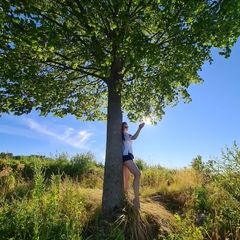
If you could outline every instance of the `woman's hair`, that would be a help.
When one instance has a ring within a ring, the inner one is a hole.
[[[124,133],[123,129],[124,131],[124,125],[128,124],[126,123],[128,122],[122,122],[122,140],[125,141]]]

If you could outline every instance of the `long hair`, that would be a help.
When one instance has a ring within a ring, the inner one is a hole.
[[[124,125],[128,123],[126,122],[122,122],[122,140],[125,141],[124,133],[123,129],[124,131]]]

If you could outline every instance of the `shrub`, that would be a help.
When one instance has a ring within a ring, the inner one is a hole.
[[[21,199],[14,199],[11,201],[2,201],[0,207],[0,235],[2,239],[69,239],[82,239],[81,237],[84,220],[86,214],[83,214],[85,210],[82,202],[82,198],[77,184],[66,178],[64,182],[62,182],[61,175],[52,175],[50,186],[46,186],[43,168],[39,162],[36,162],[34,173],[34,187],[29,197],[25,197]]]
[[[197,157],[192,160],[191,165],[192,168],[197,171],[200,172],[204,170],[204,163],[202,161],[202,156],[198,155]]]
[[[72,167],[72,171],[71,176],[73,176],[75,178],[80,178],[83,173],[92,172],[93,172],[96,165],[95,157],[94,156],[91,152],[87,152],[86,154],[77,154],[76,156],[72,157],[70,161],[73,165]]]
[[[206,221],[202,227],[205,232],[205,237],[216,239],[229,239],[233,240],[238,239],[240,226],[240,174],[239,176],[240,168],[240,152],[237,144],[235,140],[232,148],[226,147],[225,151],[222,150],[222,160],[210,160],[205,163],[202,162],[200,157],[196,158],[192,167],[193,167],[202,174],[203,180],[203,185],[196,189],[194,199],[193,197],[195,213],[205,212],[206,216]]]
[[[148,166],[146,162],[142,159],[140,158],[136,158],[134,161],[137,166],[138,167],[140,171],[145,170],[149,167]]]
[[[209,160],[205,165],[204,170],[208,175],[209,176],[211,181],[221,188],[223,188],[228,191],[231,195],[239,201],[240,201],[240,152],[237,144],[235,140],[232,150],[228,147],[226,147],[225,153],[222,149],[222,160]]]

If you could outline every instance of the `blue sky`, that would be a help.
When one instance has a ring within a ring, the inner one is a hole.
[[[188,89],[193,101],[189,104],[185,104],[181,102],[174,108],[167,108],[162,120],[158,122],[157,126],[145,125],[138,139],[133,142],[134,155],[141,158],[151,165],[159,164],[164,167],[171,168],[177,168],[188,167],[193,159],[198,155],[202,156],[203,161],[207,161],[210,159],[221,159],[221,150],[227,146],[231,148],[235,140],[239,145],[240,139],[240,40],[232,50],[231,58],[226,59],[218,55],[218,50],[213,50],[212,55],[214,62],[210,66],[207,62],[199,73],[204,80],[203,85],[193,85]],[[105,150],[106,144],[106,124],[102,122],[83,122],[76,120],[74,116],[68,116],[63,119],[50,116],[46,117],[39,117],[37,113],[33,113],[17,117],[12,115],[8,115],[4,114],[0,120],[0,152],[9,152],[15,155],[27,155],[36,154],[48,156],[55,156],[61,153],[68,153],[69,157],[73,156],[78,153],[85,153],[90,150],[95,156],[97,161],[104,163]],[[137,129],[139,123],[129,123],[129,132],[134,134]],[[123,120],[129,122],[125,115]]]

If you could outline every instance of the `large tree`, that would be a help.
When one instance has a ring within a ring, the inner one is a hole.
[[[36,109],[39,114],[45,116],[50,113],[63,118],[66,114],[73,114],[79,119],[89,121],[107,119],[107,140],[102,209],[105,217],[109,218],[113,211],[123,206],[124,200],[122,177],[122,152],[121,132],[122,112],[126,111],[131,121],[142,120],[143,116],[151,116],[153,121],[160,120],[167,105],[176,105],[181,97],[186,102],[191,101],[187,90],[190,84],[203,82],[198,73],[206,59],[211,61],[210,51],[212,46],[222,49],[221,54],[229,55],[230,49],[239,36],[239,0],[119,0],[0,0],[0,7],[0,113],[7,113],[12,112],[17,115],[26,114]]]

